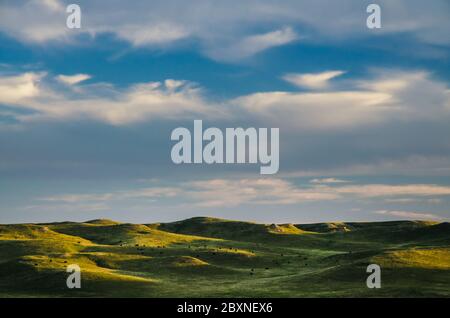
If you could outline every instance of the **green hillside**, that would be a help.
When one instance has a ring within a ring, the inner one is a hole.
[[[28,224],[0,225],[0,297],[80,297],[314,297],[450,297],[450,223],[407,221],[364,223],[274,224],[261,224],[202,217],[197,217],[173,223],[135,224],[122,223],[109,220],[94,220],[82,223],[68,222],[44,224]],[[368,289],[366,285],[366,266],[374,262],[382,267],[382,289]],[[68,289],[66,285],[68,264],[77,264],[81,267],[82,289]]]

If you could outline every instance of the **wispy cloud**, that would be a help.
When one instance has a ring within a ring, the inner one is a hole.
[[[117,30],[118,37],[127,40],[135,46],[141,46],[162,45],[167,44],[186,38],[190,35],[188,30],[174,23],[159,23],[161,24],[147,25],[125,25],[124,27]]]
[[[170,200],[174,205],[182,203],[200,207],[234,207],[246,205],[267,205],[274,206],[299,204],[307,202],[318,202],[347,199],[353,200],[357,198],[364,199],[388,197],[389,198],[410,196],[415,197],[429,197],[450,196],[450,187],[431,184],[412,184],[402,185],[368,184],[354,186],[337,184],[333,186],[321,184],[297,185],[281,178],[245,178],[243,179],[212,179],[184,182],[169,186],[156,186],[104,193],[90,194],[66,194],[40,198],[39,201],[85,204],[120,201],[138,199]]]
[[[410,219],[415,220],[439,220],[442,218],[438,216],[431,213],[416,212],[406,211],[400,211],[380,210],[375,212],[377,214],[392,216],[398,218]]]
[[[327,72],[315,73],[310,73],[300,74],[292,73],[284,75],[282,78],[286,81],[292,84],[301,88],[318,89],[323,89],[329,87],[329,81],[334,78],[339,76],[345,73],[344,71],[325,71]]]
[[[45,73],[38,73],[28,72],[22,74],[11,76],[0,76],[0,103],[7,104],[20,104],[24,103],[26,105],[27,101],[30,101],[32,97],[37,97],[40,93],[39,82],[45,75]]]
[[[445,196],[450,195],[450,187],[433,184],[414,184],[398,185],[376,184],[364,184],[362,185],[356,185],[328,188],[324,188],[325,192],[327,190],[343,195],[347,194],[350,195],[354,195],[367,198],[405,196]]]
[[[233,102],[257,117],[286,129],[307,130],[330,130],[372,126],[396,120],[400,122],[406,122],[414,120],[440,120],[450,117],[450,94],[446,84],[431,78],[427,72],[409,72],[390,70],[377,70],[372,78],[354,81],[354,89],[339,90],[333,89],[317,92],[302,92],[296,93],[279,91],[256,93],[237,98]],[[422,105],[428,105],[427,109]]]
[[[56,202],[72,203],[91,202],[104,202],[108,201],[129,199],[136,198],[168,198],[176,196],[180,193],[180,189],[175,187],[153,187],[149,188],[141,188],[133,190],[120,191],[104,193],[91,194],[67,194],[44,197],[40,198],[39,201]]]
[[[115,125],[122,125],[162,118],[192,119],[196,115],[211,118],[227,117],[245,118],[249,121],[264,120],[274,126],[282,127],[286,130],[311,130],[320,131],[364,127],[394,121],[405,122],[415,120],[442,120],[450,118],[450,91],[445,83],[431,78],[430,74],[422,71],[413,72],[377,70],[371,78],[353,80],[354,89],[341,90],[331,89],[318,92],[258,92],[224,101],[220,103],[208,100],[200,87],[189,81],[169,79],[160,82],[136,83],[125,89],[120,89],[109,83],[94,83],[76,86],[81,82],[90,78],[88,74],[58,75],[56,79],[65,83],[67,87],[56,87],[50,75],[45,72],[29,72],[20,74],[0,76],[0,103],[32,111],[32,114],[22,114],[17,116],[17,121],[89,119],[106,122]]]
[[[91,76],[87,74],[83,74],[65,75],[61,75],[63,74],[56,76],[56,79],[63,83],[70,85],[73,85],[87,80],[91,78]]]
[[[213,179],[208,180],[184,182],[176,186],[164,187],[157,186],[118,191],[114,192],[91,194],[67,194],[51,196],[39,198],[39,201],[71,203],[86,203],[116,201],[135,199],[173,199],[177,200],[177,204],[181,201],[195,206],[208,207],[239,206],[245,204],[266,204],[277,205],[292,204],[302,202],[328,200],[332,200],[337,198],[336,194],[319,191],[313,188],[309,189],[301,189],[284,180],[278,179]]]
[[[207,51],[208,55],[209,55],[216,59],[230,61],[246,58],[255,54],[273,47],[284,45],[298,39],[298,36],[293,29],[289,27],[285,27],[285,28],[261,34],[251,35],[244,38],[238,41],[227,44],[227,46],[214,48]]]
[[[347,163],[334,168],[322,169],[302,169],[285,173],[281,172],[280,176],[287,178],[304,177],[313,177],[319,175],[352,176],[365,176],[396,175],[422,177],[425,176],[446,176],[450,175],[450,159],[445,156],[429,154],[427,155],[408,155],[393,159],[387,158],[383,160],[376,160],[372,162],[358,163]],[[406,135],[404,140],[410,140],[410,136]]]
[[[419,203],[434,204],[438,204],[442,203],[442,199],[440,198],[431,198],[415,197],[403,198],[399,197],[401,198],[387,198],[386,197],[385,202],[394,203],[402,203],[400,204],[407,203]]]
[[[192,118],[197,114],[206,114],[211,117],[217,116],[221,110],[217,107],[211,107],[201,94],[200,88],[189,82],[168,79],[162,82],[139,83],[131,86],[125,90],[118,89],[111,85],[103,83],[74,87],[78,83],[89,78],[88,75],[82,74],[71,76],[56,76],[57,80],[68,84],[77,90],[75,94],[60,87],[53,87],[50,78],[46,78],[44,73],[26,73],[17,75],[0,76],[0,104],[4,103],[19,109],[26,109],[33,112],[26,114],[17,114],[16,118],[19,122],[40,121],[44,120],[53,121],[87,119],[106,122],[115,125],[121,125],[152,120],[158,118],[174,119],[179,117]]]
[[[333,200],[339,198],[336,194],[328,192],[324,192],[314,188],[299,188],[291,183],[281,179],[241,179],[237,180],[217,179],[213,180],[190,182],[191,189],[185,194],[194,199],[197,205],[205,207],[224,206],[236,206],[244,204],[261,204],[278,205],[293,204],[302,202],[321,201]]]
[[[280,44],[289,42],[290,36],[281,28],[286,25],[294,29],[301,28],[315,41],[344,40],[371,36],[364,28],[363,10],[351,1],[336,3],[315,0],[305,1],[286,0],[282,2],[264,1],[227,1],[211,5],[210,1],[196,1],[195,6],[185,1],[178,0],[145,2],[137,1],[124,3],[119,1],[109,1],[107,10],[99,1],[77,1],[84,13],[89,15],[89,23],[83,24],[83,28],[75,32],[66,28],[64,22],[65,9],[62,1],[55,0],[3,1],[0,5],[0,30],[25,42],[44,43],[50,41],[71,41],[82,32],[94,36],[107,33],[125,39],[134,45],[146,45],[157,46],[179,41],[189,38],[200,42],[199,49],[208,54],[233,43],[243,43],[245,48],[252,44],[260,48],[255,50],[248,49],[245,54],[257,53],[262,49],[272,47],[276,37]],[[389,1],[382,1],[381,5],[385,11],[396,18],[383,26],[378,34],[408,34],[418,42],[448,45],[449,41],[445,30],[449,30],[448,5],[445,0],[436,0],[431,4],[416,0],[399,0],[394,4]],[[268,33],[264,36],[255,36],[254,30],[276,25],[281,30],[274,34]]]
[[[107,204],[103,202],[87,203],[76,203],[72,202],[70,203],[66,203],[44,204],[37,204],[25,206],[24,209],[28,211],[34,211],[42,213],[72,213],[77,212],[75,213],[85,212],[90,213],[88,212],[106,211],[112,208]]]
[[[342,183],[347,183],[351,181],[335,178],[315,178],[310,180],[310,183],[319,184],[325,184]]]
[[[65,9],[63,4],[58,0],[37,0],[33,1],[30,2],[33,2],[40,3],[48,8],[52,11],[58,11],[60,12],[64,10]]]

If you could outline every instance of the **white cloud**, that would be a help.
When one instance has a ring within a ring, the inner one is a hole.
[[[245,37],[241,40],[236,42],[231,42],[228,47],[220,47],[212,49],[206,52],[212,57],[219,60],[237,60],[251,56],[267,49],[289,43],[299,38],[292,28],[286,26],[285,28],[261,34],[252,35]]]
[[[346,180],[334,178],[315,178],[310,180],[310,183],[320,184],[324,184],[341,183],[346,183],[351,182]]]
[[[394,203],[416,203],[421,201],[417,198],[388,198],[384,200],[385,202]]]
[[[63,11],[64,9],[64,7],[62,3],[58,0],[32,0],[32,2],[36,2],[37,4],[41,4],[49,8],[50,10],[55,11]]]
[[[31,100],[31,98],[38,96],[40,92],[39,86],[39,82],[45,74],[43,73],[22,73],[24,74],[17,75],[0,77],[0,103],[9,104],[13,104],[20,103]]]
[[[52,202],[77,203],[79,202],[98,201],[105,201],[110,200],[114,198],[114,194],[112,193],[105,193],[101,194],[66,194],[54,196],[44,197],[38,200]]]
[[[187,30],[182,27],[175,24],[161,23],[163,24],[141,26],[143,25],[132,25],[124,26],[117,30],[117,35],[121,38],[127,40],[135,46],[160,45],[169,43],[186,38],[190,35],[188,30]]]
[[[345,73],[344,71],[325,71],[327,72],[316,73],[312,73],[298,74],[292,73],[284,75],[283,79],[292,84],[301,88],[318,89],[323,89],[329,87],[329,81],[334,78],[339,76]]]
[[[282,25],[280,20],[277,27],[267,33],[258,33],[250,30],[252,25],[258,25],[262,22],[258,18],[245,27],[249,20],[247,15],[237,14],[235,7],[223,3],[212,6],[209,2],[200,1],[194,6],[184,1],[172,1],[172,5],[164,2],[138,3],[128,3],[124,8],[122,2],[109,1],[107,8],[100,2],[93,1],[85,2],[78,2],[81,8],[82,16],[82,28],[75,30],[68,29],[65,24],[66,13],[63,4],[56,0],[29,0],[23,5],[12,3],[0,3],[0,30],[24,42],[45,43],[50,41],[77,44],[77,35],[84,34],[94,37],[101,34],[113,34],[119,38],[127,41],[135,47],[166,47],[171,44],[188,39],[200,42],[200,51],[216,59],[233,60],[244,58],[272,47],[282,45],[295,40],[297,36],[291,27]],[[253,4],[248,9],[254,9]]]
[[[442,203],[442,199],[438,198],[423,199],[425,198],[421,197],[422,198],[417,197],[411,197],[407,198],[388,198],[384,200],[385,202],[394,203],[421,203],[434,204],[438,204]]]
[[[333,200],[338,198],[337,194],[324,192],[313,188],[299,188],[287,181],[281,179],[274,178],[270,179],[240,179],[236,180],[224,179],[216,179],[204,181],[197,181],[189,183],[189,190],[185,193],[190,197],[195,199],[197,205],[205,207],[230,206],[237,206],[243,204],[259,204],[278,205],[293,204],[302,202],[317,201]]]
[[[382,121],[392,110],[391,106],[392,95],[383,92],[369,91],[333,91],[321,93],[301,93],[273,92],[257,93],[237,98],[233,103],[239,105],[253,115],[270,122],[278,127],[283,127],[291,129],[310,130],[317,130],[338,129],[378,123]]]
[[[15,37],[24,42],[45,42],[55,40],[66,42],[73,34],[71,34],[65,24],[65,9],[59,1],[55,0],[32,0],[28,1],[6,2],[0,4],[0,30],[9,35]]]
[[[135,199],[162,199],[166,198],[175,199],[187,202],[195,206],[206,207],[238,206],[244,204],[261,204],[282,205],[313,201],[332,200],[337,198],[336,194],[322,192],[307,188],[301,189],[284,180],[278,179],[211,179],[212,180],[195,181],[182,183],[176,186],[168,187],[158,187],[158,186],[142,188],[105,193],[89,194],[65,194],[40,198],[39,200],[43,201],[59,203],[74,203],[81,204],[86,203],[115,201]]]
[[[382,210],[381,210],[374,212],[378,214],[393,216],[397,218],[403,218],[417,220],[439,220],[442,218],[438,216],[431,213],[427,213],[419,212],[421,213],[416,212],[406,211],[398,211]]]
[[[199,87],[188,81],[170,79],[160,82],[136,83],[125,89],[119,89],[108,83],[96,83],[80,86],[74,85],[89,78],[88,74],[59,75],[56,80],[69,85],[57,86],[45,72],[0,76],[0,103],[13,107],[33,111],[27,114],[18,114],[14,117],[20,122],[44,120],[74,120],[87,119],[106,122],[113,125],[122,125],[159,119],[190,119],[200,116],[210,118],[244,118],[251,122],[262,120],[273,127],[282,127],[286,131],[309,130],[316,131],[346,129],[386,123],[396,123],[417,120],[435,121],[450,120],[450,92],[445,83],[432,79],[427,72],[378,71],[373,78],[352,81],[354,88],[343,90],[332,89],[319,92],[273,92],[255,93],[219,103],[207,101]]]
[[[324,191],[331,191],[342,195],[347,194],[368,198],[375,197],[384,197],[407,196],[445,196],[450,195],[450,187],[431,184],[415,184],[397,185],[375,184],[369,184],[367,185],[360,185],[336,187],[333,188],[329,187],[324,189]]]
[[[185,118],[192,118],[200,114],[209,118],[220,115],[221,110],[217,107],[211,106],[204,99],[199,88],[186,81],[167,80],[163,82],[155,82],[135,84],[124,90],[120,90],[109,84],[94,84],[76,88],[76,94],[72,94],[70,85],[64,89],[60,87],[53,87],[50,80],[40,73],[26,73],[21,75],[7,76],[0,77],[0,102],[19,109],[27,109],[33,113],[22,114],[18,113],[15,117],[18,121],[23,122],[46,120],[60,121],[69,120],[88,119],[102,121],[114,125],[122,125],[152,120],[156,118],[174,119]],[[86,79],[86,75],[80,74],[74,76],[64,77],[59,76],[58,79],[69,84],[74,84]]]
[[[52,0],[31,0],[27,1],[1,1],[0,6],[0,31],[25,42],[44,43],[51,41],[76,42],[75,38],[82,32],[94,36],[107,33],[129,41],[133,46],[164,46],[187,39],[197,41],[199,50],[209,56],[229,60],[247,56],[268,48],[290,42],[294,37],[292,30],[303,30],[305,40],[318,42],[343,41],[360,37],[374,37],[365,27],[365,10],[350,0],[346,0],[334,3],[322,0],[301,1],[287,0],[280,3],[268,0],[250,0],[245,2],[234,0],[212,3],[207,0],[196,1],[194,5],[188,1],[178,0],[145,2],[141,1],[126,2],[115,0],[108,1],[107,7],[101,0],[77,1],[81,8],[83,21],[81,30],[69,30],[65,24],[65,9],[62,1]],[[408,33],[420,43],[448,45],[449,39],[446,32],[450,27],[447,0],[436,0],[431,3],[415,0],[379,1],[384,13],[384,25],[376,34],[401,34]],[[230,55],[218,53],[221,49],[229,50]],[[276,30],[265,33],[254,30],[271,30]]]
[[[355,197],[362,199],[387,197],[391,198],[408,196],[413,197],[429,197],[450,196],[450,187],[431,184],[390,185],[382,184],[366,184],[355,186],[332,186],[320,184],[313,184],[301,186],[280,178],[248,178],[226,179],[222,178],[182,182],[172,186],[157,186],[118,191],[114,192],[89,194],[69,194],[59,195],[42,198],[39,200],[57,203],[66,203],[87,204],[138,199],[170,199],[171,204],[176,205],[183,203],[187,205],[202,207],[232,207],[246,205],[290,205],[308,202],[318,202],[347,199],[354,201]]]
[[[446,84],[437,80],[432,79],[427,72],[409,72],[390,70],[377,70],[372,78],[352,82],[354,88],[342,90],[333,89],[317,92],[303,92],[293,93],[276,91],[272,92],[256,93],[236,98],[232,103],[241,107],[254,116],[274,125],[285,129],[308,130],[324,130],[363,127],[391,121],[404,122],[414,120],[441,120],[450,116],[450,95]]]
[[[73,75],[58,75],[56,78],[61,82],[69,85],[73,85],[89,79],[91,78],[91,76],[87,74],[77,74]]]

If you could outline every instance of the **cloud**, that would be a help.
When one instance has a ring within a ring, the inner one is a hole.
[[[269,205],[284,205],[297,204],[307,202],[319,202],[342,199],[349,199],[354,200],[354,197],[365,199],[370,198],[384,197],[409,196],[450,196],[450,187],[430,184],[392,185],[376,184],[372,184],[353,186],[330,186],[321,184],[310,186],[299,186],[285,180],[279,178],[271,179],[256,179],[215,179],[203,181],[195,181],[188,183],[186,188],[180,189],[179,194],[194,199],[196,205],[204,207],[237,206],[244,204]]]
[[[411,198],[389,198],[385,199],[385,202],[394,203],[421,203],[419,202],[430,204],[438,204],[442,203],[442,199],[438,198],[434,198],[426,199],[414,197],[413,198],[409,197]]]
[[[138,83],[119,87],[94,79],[69,86],[55,79],[53,74],[46,72],[28,72],[12,75],[13,69],[7,69],[8,73],[0,73],[0,142],[7,151],[0,159],[0,167],[4,174],[23,174],[27,171],[44,171],[51,174],[67,173],[86,176],[106,171],[110,174],[118,173],[116,167],[128,162],[140,161],[131,154],[138,152],[145,158],[152,158],[156,164],[146,167],[147,176],[161,177],[168,171],[172,171],[166,156],[170,147],[166,134],[160,135],[146,132],[158,126],[168,131],[174,128],[174,120],[188,125],[194,119],[204,119],[208,126],[223,127],[280,127],[280,157],[283,165],[277,177],[286,178],[305,176],[311,179],[320,176],[331,176],[345,180],[355,175],[374,176],[400,175],[441,177],[450,175],[450,146],[448,142],[450,115],[448,85],[425,71],[374,70],[367,76],[346,82],[344,88],[337,86],[318,92],[273,92],[256,93],[229,100],[210,100],[208,91],[189,81],[173,79],[149,83]],[[106,151],[93,151],[91,147],[92,140],[81,140],[78,134],[69,134],[59,123],[69,123],[71,127],[93,131],[108,129],[99,123],[116,126],[132,126],[142,132],[139,137],[129,135],[121,129],[114,129],[110,131],[117,139],[108,134],[99,134]],[[212,170],[233,171],[236,167],[218,166],[201,171],[207,178]],[[126,166],[126,175],[142,175],[141,168],[134,165]],[[144,142],[157,148],[144,149],[142,136],[148,136]],[[45,151],[35,151],[36,137]],[[188,165],[182,169],[188,174],[195,168]],[[17,131],[29,132],[29,138]],[[46,135],[43,131],[52,131],[52,136]],[[246,173],[254,167],[244,167]],[[378,101],[370,96],[381,96]],[[77,149],[77,155],[73,155],[73,149]],[[141,123],[149,124],[137,127]]]
[[[68,204],[61,203],[63,204],[44,204],[30,205],[23,207],[26,210],[30,210],[40,212],[55,212],[59,214],[69,212],[69,213],[78,212],[76,213],[82,212],[86,212],[105,211],[111,209],[108,205],[103,203],[83,204],[76,204],[72,203]]]
[[[302,189],[287,181],[281,179],[274,178],[270,179],[240,179],[236,180],[218,179],[203,181],[189,182],[190,189],[186,194],[195,200],[197,205],[204,207],[235,206],[246,204],[257,204],[280,205],[293,204],[302,202],[321,201],[325,201],[337,199],[337,195],[333,193],[328,193],[312,188],[306,188]]]
[[[211,107],[203,97],[199,88],[190,82],[169,79],[162,82],[139,83],[131,86],[125,90],[121,90],[109,84],[99,83],[77,87],[75,91],[71,91],[70,88],[54,87],[50,79],[42,73],[25,73],[25,74],[0,77],[0,104],[5,104],[16,109],[26,109],[32,113],[17,113],[15,119],[20,122],[43,121],[63,121],[85,119],[105,122],[114,125],[123,125],[163,118],[167,119],[192,118],[199,115],[211,117],[217,116],[221,110],[217,107]],[[57,80],[73,85],[87,78],[85,74],[80,74],[67,77],[58,76]]]
[[[433,184],[415,184],[397,185],[375,184],[364,185],[346,186],[324,189],[324,192],[328,190],[340,194],[349,194],[367,198],[384,197],[407,196],[445,196],[450,195],[450,187]]]
[[[318,89],[323,89],[329,87],[329,81],[334,78],[339,76],[345,73],[344,71],[325,71],[327,72],[315,73],[297,74],[293,73],[287,74],[283,76],[284,80],[292,84],[301,88]]]
[[[392,216],[396,217],[397,218],[403,218],[417,220],[423,220],[421,219],[428,220],[439,220],[442,218],[438,216],[431,213],[422,213],[407,211],[394,211],[384,210],[380,210],[375,212],[377,214]]]
[[[59,75],[55,78],[61,82],[69,85],[73,85],[89,79],[91,78],[91,76],[87,74],[77,74],[73,75]]]
[[[16,119],[20,122],[43,120],[71,120],[88,119],[106,122],[113,125],[122,125],[159,119],[191,119],[196,116],[212,118],[244,118],[250,122],[261,120],[275,127],[282,127],[286,130],[304,130],[321,131],[373,126],[378,124],[424,120],[440,121],[450,118],[450,91],[445,83],[432,79],[428,73],[421,71],[412,72],[376,70],[372,78],[352,80],[353,88],[342,90],[334,89],[318,92],[258,92],[218,103],[207,100],[198,86],[188,81],[171,79],[160,82],[136,83],[125,89],[119,89],[108,83],[93,83],[89,85],[75,86],[90,76],[85,74],[61,75],[56,77],[57,81],[67,83],[69,87],[57,87],[45,72],[0,76],[0,103],[9,105],[16,108],[30,110],[33,114],[17,114]]]
[[[161,45],[166,44],[187,38],[190,35],[188,30],[187,30],[182,27],[175,24],[163,23],[162,24],[150,25],[143,26],[135,25],[126,25],[122,28],[120,28],[117,32],[118,37],[127,40],[135,46],[157,45]]]
[[[248,15],[236,15],[235,7],[222,4],[216,4],[212,7],[210,3],[203,1],[196,2],[195,7],[183,1],[171,1],[171,3],[157,2],[148,3],[142,2],[127,4],[125,8],[122,2],[116,1],[110,1],[107,7],[96,1],[78,2],[81,8],[82,28],[75,30],[68,29],[65,24],[66,13],[64,5],[59,0],[29,0],[22,5],[13,3],[0,4],[0,31],[12,36],[21,41],[42,44],[50,41],[76,44],[80,43],[77,37],[81,34],[86,34],[93,38],[102,34],[112,34],[136,47],[168,47],[172,44],[189,39],[200,43],[200,50],[206,55],[215,59],[231,61],[247,57],[273,47],[283,45],[291,42],[298,37],[291,26],[282,26],[282,18],[271,31],[263,33],[254,32],[252,25],[256,26],[261,24],[258,18],[247,26],[242,25],[248,23]],[[249,9],[255,8],[252,4]]]
[[[43,73],[24,73],[17,75],[0,77],[0,103],[9,104],[16,104],[31,100],[31,98],[38,96],[40,92],[39,87],[39,81],[46,75]]]
[[[41,43],[54,40],[67,42],[73,34],[65,25],[65,16],[66,18],[65,8],[60,1],[54,0],[31,0],[29,1],[5,2],[0,3],[0,30],[10,36],[12,36],[24,42]]]
[[[63,11],[64,9],[64,7],[62,3],[58,0],[44,0],[38,1],[40,0],[34,0],[30,2],[36,2],[37,4],[41,4],[49,8],[50,10],[55,11]]]
[[[283,45],[291,42],[297,39],[298,36],[291,27],[285,27],[285,28],[261,34],[252,35],[245,37],[239,41],[230,43],[228,47],[218,47],[207,51],[208,55],[218,60],[224,60],[231,61],[246,58],[270,48]]]
[[[334,178],[316,178],[310,180],[310,183],[320,184],[324,184],[341,183],[346,183],[351,182],[346,180]]]
[[[232,103],[244,109],[254,116],[272,124],[286,129],[307,130],[331,130],[373,126],[377,124],[389,122],[406,122],[414,120],[441,120],[450,116],[450,91],[445,83],[432,79],[428,73],[422,71],[410,72],[391,70],[378,70],[373,73],[372,78],[353,81],[350,89],[335,89],[317,92],[283,92],[279,91],[256,93],[236,98]]]
[[[210,57],[231,60],[257,53],[274,46],[291,42],[295,37],[293,30],[300,30],[305,40],[325,43],[352,40],[363,38],[373,38],[373,33],[367,31],[365,25],[366,13],[363,7],[356,5],[354,1],[346,0],[335,3],[323,0],[298,1],[290,0],[279,2],[268,0],[250,0],[245,2],[233,0],[213,4],[206,0],[199,0],[193,4],[182,0],[156,1],[147,2],[143,1],[124,2],[116,0],[108,1],[108,6],[104,6],[103,2],[93,0],[76,2],[81,6],[83,23],[81,30],[69,30],[65,24],[66,12],[62,1],[52,0],[30,0],[28,1],[2,1],[0,5],[0,31],[23,42],[31,43],[64,42],[77,43],[77,36],[84,33],[94,37],[103,34],[112,34],[127,41],[134,46],[159,47],[189,39],[199,44],[196,48]],[[407,39],[412,37],[417,43],[447,45],[449,41],[446,31],[450,28],[448,16],[448,3],[444,0],[436,0],[431,3],[415,0],[383,1],[379,2],[382,8],[383,26],[376,35],[385,35],[398,34]],[[272,30],[265,33],[258,30]],[[228,51],[220,54],[221,49]]]
[[[369,91],[333,91],[322,93],[302,93],[274,92],[256,93],[238,98],[233,102],[252,114],[261,118],[261,120],[268,121],[277,126],[291,129],[310,130],[320,130],[337,129],[379,123],[386,117],[386,113],[393,109],[390,107],[392,95],[383,92]]]
[[[158,186],[104,193],[90,194],[67,194],[45,197],[38,199],[41,201],[51,202],[74,203],[81,204],[86,203],[116,201],[134,199],[162,199],[166,198],[182,200],[195,206],[206,207],[238,206],[244,204],[262,204],[281,205],[312,201],[332,200],[337,198],[336,194],[326,193],[312,189],[299,189],[289,182],[279,179],[211,179],[208,180],[185,182],[177,186],[163,187]]]
[[[278,175],[288,178],[303,177],[313,177],[319,175],[354,176],[368,176],[391,175],[414,176],[418,177],[429,176],[446,176],[450,175],[450,157],[443,155],[439,156],[431,154],[425,155],[403,155],[398,159],[387,158],[383,160],[377,159],[371,162],[357,163],[346,162],[338,167],[319,169],[313,169],[313,168],[282,173]],[[405,138],[406,140],[410,139],[409,133]],[[352,158],[356,155],[352,154]],[[445,151],[442,147],[441,149]]]
[[[169,187],[153,187],[151,188],[142,188],[134,190],[112,192],[108,193],[90,194],[68,194],[52,196],[40,198],[40,200],[44,201],[53,202],[59,202],[72,203],[92,201],[102,201],[119,200],[133,198],[151,198],[168,197],[172,197],[176,196],[179,191],[177,188]]]
[[[167,186],[157,186],[103,193],[87,194],[65,194],[40,198],[40,201],[59,203],[66,203],[87,204],[123,201],[137,199],[151,199],[164,200],[173,205],[184,204],[196,207],[210,208],[215,207],[241,207],[245,205],[266,205],[275,206],[301,204],[307,202],[320,202],[346,199],[354,201],[355,197],[363,199],[383,197],[402,197],[409,196],[413,197],[450,196],[450,187],[430,184],[387,185],[383,184],[366,184],[355,186],[330,186],[319,183],[301,186],[280,178],[245,178],[227,179],[221,178],[183,182],[179,182],[175,185]]]

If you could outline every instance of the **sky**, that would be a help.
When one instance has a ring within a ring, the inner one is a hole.
[[[341,0],[337,1],[174,1],[74,1],[40,0],[18,1],[0,0],[0,223],[75,221],[104,218],[133,223],[166,222],[197,216],[207,216],[270,223],[305,223],[335,221],[450,220],[450,36],[450,4],[447,0],[423,1],[410,0],[386,1]],[[169,156],[174,142],[170,140],[171,131],[179,126],[193,129],[194,119],[202,119],[204,127],[260,127],[280,129],[280,169],[276,175],[260,175],[259,164],[174,164]],[[372,2],[381,7],[381,29],[370,29],[366,27],[367,7]],[[72,2],[81,7],[81,29],[68,29],[66,8]]]

